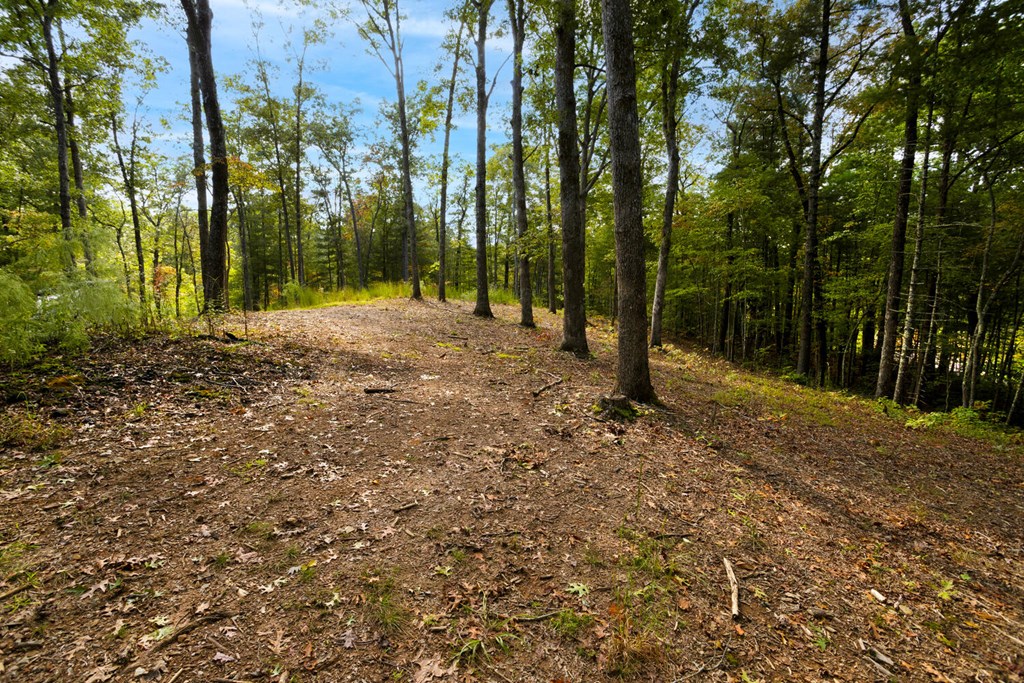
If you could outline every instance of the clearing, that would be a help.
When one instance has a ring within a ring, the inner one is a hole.
[[[556,351],[561,321],[541,311],[536,331],[517,327],[515,309],[498,306],[494,322],[473,318],[469,304],[387,302],[250,316],[247,342],[197,337],[99,341],[86,357],[57,358],[0,379],[7,402],[0,418],[0,681],[196,681],[685,681],[1021,681],[1024,673],[1024,459],[1016,442],[969,439],[942,426],[913,430],[865,400],[803,388],[677,348],[652,354],[652,373],[664,407],[643,410],[631,422],[595,412],[595,404],[614,384],[614,338],[605,327],[588,329],[595,359],[582,360]],[[728,559],[739,586],[740,619],[732,619]]]

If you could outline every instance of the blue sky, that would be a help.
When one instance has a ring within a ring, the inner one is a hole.
[[[243,74],[249,82],[255,82],[249,62],[256,56],[253,22],[257,12],[262,18],[259,43],[262,56],[275,67],[273,87],[276,95],[290,96],[295,76],[295,66],[288,61],[287,39],[301,41],[302,27],[310,24],[319,11],[315,8],[301,8],[288,0],[282,3],[271,0],[210,0],[213,11],[213,49],[223,108],[231,109],[231,94],[223,85],[224,76]],[[376,56],[367,53],[367,45],[359,36],[355,24],[365,19],[365,12],[358,1],[340,0],[349,7],[349,18],[330,22],[333,35],[324,44],[312,46],[307,56],[307,81],[316,84],[328,102],[350,105],[358,99],[362,111],[356,123],[372,132],[380,101],[392,102],[397,98],[393,78]],[[188,156],[191,135],[186,106],[189,96],[189,74],[184,32],[184,18],[177,2],[169,2],[165,20],[150,20],[132,32],[132,37],[146,47],[152,56],[165,59],[169,68],[158,76],[157,86],[146,95],[141,114],[153,119],[164,118],[171,123],[171,131],[160,136],[168,156]],[[402,25],[407,92],[421,79],[434,83],[444,76],[434,70],[442,56],[440,45],[450,26],[443,15],[447,4],[436,0],[400,0],[404,19]],[[508,64],[500,73],[489,111],[488,144],[504,141],[511,74]],[[470,162],[475,156],[475,113],[456,112],[456,128],[452,135],[452,151]],[[511,49],[509,38],[490,40],[487,61],[490,80]],[[436,141],[421,140],[419,154],[440,154],[442,140],[439,130]],[[504,3],[495,3],[491,21],[494,26],[503,18]],[[133,107],[135,91],[129,87],[126,99],[129,108]],[[465,79],[471,66],[464,62],[459,67]],[[448,61],[443,72],[451,72]]]

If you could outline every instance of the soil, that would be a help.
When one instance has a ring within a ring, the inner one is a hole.
[[[496,320],[474,319],[467,303],[387,301],[363,305],[266,313],[224,323],[242,342],[217,335],[102,340],[85,356],[57,358],[4,378],[0,462],[0,681],[162,681],[499,681],[1021,681],[1024,677],[1024,458],[1016,443],[969,440],[941,428],[913,430],[863,399],[812,390],[744,370],[683,347],[651,352],[653,380],[663,405],[629,411],[602,399],[614,387],[614,337],[605,326],[588,328],[593,359],[557,352],[561,320],[541,312],[536,330],[518,327],[516,309],[498,306]],[[727,560],[737,581],[739,618],[734,620]]]

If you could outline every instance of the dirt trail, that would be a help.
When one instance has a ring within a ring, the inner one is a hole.
[[[1020,448],[998,448],[943,432],[910,430],[864,401],[812,391],[749,373],[678,348],[651,356],[656,386],[664,404],[626,423],[601,417],[592,408],[613,383],[614,339],[605,329],[589,329],[594,359],[582,360],[556,351],[560,321],[542,314],[536,331],[519,328],[512,308],[496,307],[497,321],[474,319],[467,304],[388,302],[250,317],[250,343],[152,337],[133,346],[112,342],[85,358],[47,365],[5,381],[5,425],[38,423],[0,453],[0,680],[20,681],[583,681],[625,679],[661,681],[1021,681],[1024,674],[1024,468]],[[741,619],[733,622],[724,559],[730,559],[738,577]]]

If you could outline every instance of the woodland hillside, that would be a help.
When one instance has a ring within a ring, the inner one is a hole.
[[[52,348],[81,348],[95,329],[145,330],[224,310],[263,310],[381,294],[402,281],[414,298],[469,298],[486,318],[492,301],[520,303],[522,324],[531,325],[534,308],[563,312],[562,348],[587,353],[586,315],[604,315],[620,325],[624,365],[616,382],[633,398],[650,400],[644,349],[667,338],[691,340],[730,361],[776,369],[808,384],[849,390],[930,411],[965,410],[988,421],[1018,424],[1022,381],[1020,292],[1024,18],[1017,3],[994,0],[795,2],[660,0],[632,7],[622,0],[519,0],[445,4],[435,0],[233,4],[196,0],[160,5],[143,0],[6,0],[0,4],[0,302],[0,361],[12,366]]]
[[[560,320],[541,310],[534,330],[519,326],[517,306],[496,305],[494,321],[475,317],[469,304],[398,301],[257,314],[249,320],[249,340],[190,336],[100,340],[90,355],[54,357],[8,379],[0,445],[0,681],[595,681],[1020,681],[1024,670],[1024,568],[1022,564],[1024,463],[1019,440],[962,415],[950,420],[742,370],[687,347],[666,346],[650,358],[662,405],[628,412],[600,407],[615,372],[615,339],[606,322],[586,329],[595,355],[587,360],[555,350]],[[226,329],[241,337],[244,321],[235,318]]]

